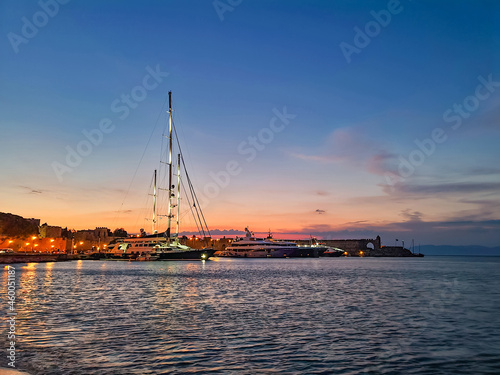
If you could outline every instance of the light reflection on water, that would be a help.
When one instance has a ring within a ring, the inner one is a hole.
[[[18,287],[18,366],[35,374],[98,374],[269,373],[327,373],[344,374],[373,373],[441,374],[500,373],[500,258],[452,258],[430,257],[422,259],[376,259],[336,258],[314,259],[218,259],[206,262],[130,262],[94,261],[17,265]],[[4,268],[2,291],[6,291],[6,272]],[[5,293],[2,293],[2,306],[6,306]]]

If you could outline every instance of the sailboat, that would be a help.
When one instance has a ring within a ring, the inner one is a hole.
[[[173,133],[174,127],[172,115],[172,94],[169,90],[169,125],[168,138],[169,142],[168,153],[168,176],[168,189],[164,189],[168,192],[168,229],[162,233],[158,233],[156,228],[157,220],[157,170],[154,171],[153,206],[152,235],[143,235],[138,237],[124,238],[108,246],[108,251],[116,257],[129,259],[146,260],[208,260],[216,251],[210,248],[194,249],[180,243],[179,236],[180,219],[179,217],[181,197],[181,163],[184,167],[186,180],[191,199],[187,198],[197,226],[200,230],[201,234],[211,236],[209,231],[189,176],[186,170],[179,142],[176,135],[179,152],[177,160],[177,187],[175,195],[173,181]],[[175,233],[172,234],[172,220],[176,216],[176,224]],[[173,200],[176,195],[176,204]],[[174,216],[174,206],[176,214]]]

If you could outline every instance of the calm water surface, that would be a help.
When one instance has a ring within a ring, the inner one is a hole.
[[[284,259],[216,259],[205,262],[130,262],[92,261],[17,265],[17,368],[36,374],[259,374],[500,374],[500,258],[428,257],[422,259],[358,258]],[[0,334],[6,350],[7,272],[3,269],[1,295],[3,325]],[[0,366],[7,367],[6,355],[1,355]]]

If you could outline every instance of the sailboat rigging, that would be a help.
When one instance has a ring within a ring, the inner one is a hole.
[[[168,129],[168,148],[168,162],[163,164],[168,164],[168,189],[164,189],[168,195],[168,207],[167,214],[168,226],[164,233],[158,234],[157,218],[163,216],[157,214],[157,206],[158,190],[164,190],[157,188],[157,170],[154,171],[152,234],[140,237],[124,238],[108,246],[109,252],[116,257],[146,260],[208,259],[214,254],[215,250],[206,248],[202,249],[194,249],[179,242],[180,219],[181,185],[186,193],[186,199],[201,237],[211,236],[192,183],[187,172],[178,137],[173,121],[172,110],[172,94],[169,90]],[[177,158],[177,187],[173,183],[173,141],[174,135],[179,152]],[[181,179],[181,165],[183,169],[187,187]],[[175,216],[175,234],[172,234],[172,220]]]

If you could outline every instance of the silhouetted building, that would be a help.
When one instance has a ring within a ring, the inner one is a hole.
[[[50,226],[45,223],[39,227],[39,237],[42,238],[57,238],[62,237],[62,228],[58,226]]]

